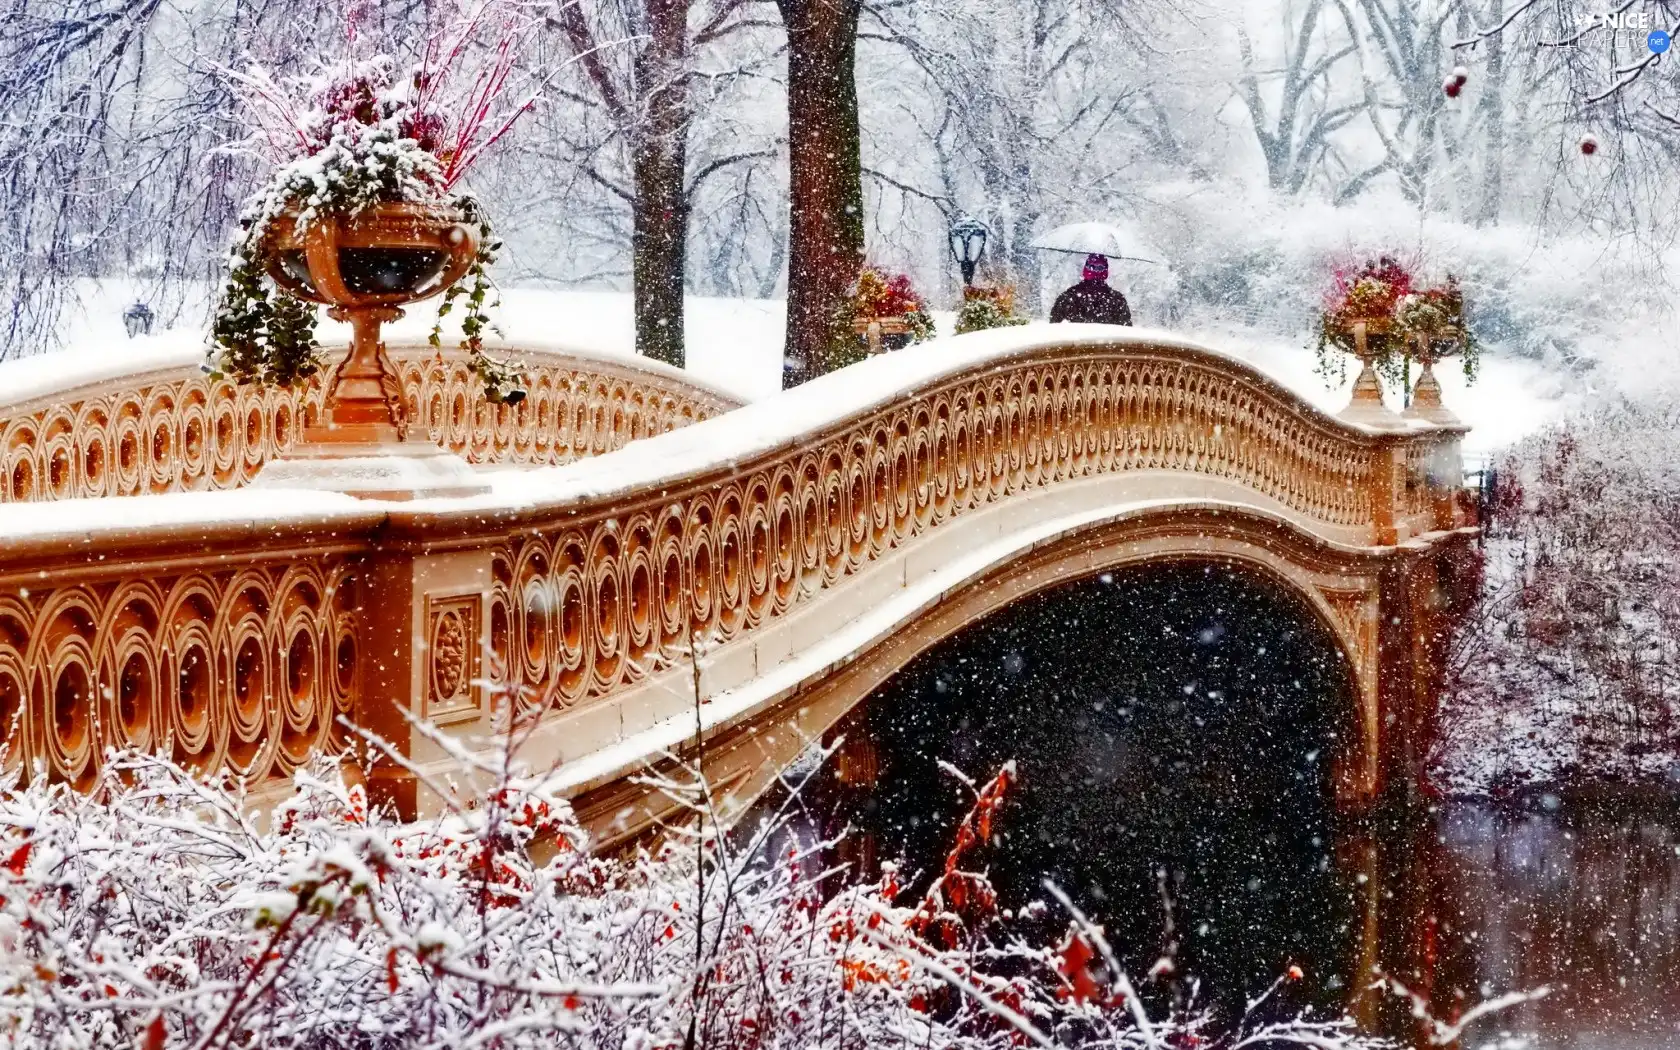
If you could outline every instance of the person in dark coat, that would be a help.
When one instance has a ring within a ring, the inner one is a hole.
[[[1131,317],[1129,307],[1123,295],[1107,284],[1108,262],[1105,256],[1093,254],[1087,257],[1080,282],[1067,289],[1057,297],[1050,314],[1051,323],[1063,322],[1131,325]]]

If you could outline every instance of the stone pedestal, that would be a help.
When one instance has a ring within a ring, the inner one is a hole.
[[[362,498],[401,501],[426,498],[470,496],[490,491],[488,483],[461,457],[424,442],[329,442],[304,440],[284,458],[269,462],[254,480],[251,487],[318,490],[340,492]]]
[[[1380,429],[1402,429],[1404,425],[1400,417],[1385,404],[1380,381],[1373,366],[1373,358],[1368,346],[1368,334],[1385,334],[1369,331],[1370,323],[1361,321],[1352,325],[1356,356],[1361,360],[1362,368],[1355,381],[1349,405],[1338,415],[1341,419]]]
[[[482,748],[484,735],[492,731],[492,698],[485,682],[496,670],[487,664],[490,641],[488,615],[493,578],[488,550],[419,555],[396,553],[372,557],[365,568],[366,604],[361,612],[367,649],[355,722],[387,743],[414,767],[437,774],[438,786],[449,780],[470,797],[474,790],[470,776],[459,770],[442,747],[416,728],[422,722],[435,732],[467,737],[468,745]],[[438,810],[443,800],[424,787],[415,772],[387,757],[372,756],[366,780],[371,800],[391,807],[406,820]]]
[[[1411,403],[1404,414],[1404,418],[1413,418],[1444,426],[1460,426],[1462,421],[1442,404],[1440,385],[1434,373],[1432,360],[1424,357],[1419,378],[1414,388]]]

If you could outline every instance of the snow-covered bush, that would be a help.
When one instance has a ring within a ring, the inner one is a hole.
[[[997,328],[1029,324],[1029,319],[1018,314],[1015,309],[1015,288],[1006,285],[997,287],[971,286],[964,289],[964,300],[956,316],[954,329],[955,335]]]
[[[769,850],[774,820],[742,844],[674,829],[660,852],[611,861],[592,857],[566,802],[506,776],[473,807],[405,825],[369,813],[363,792],[325,763],[297,778],[298,794],[261,825],[237,792],[201,781],[161,758],[114,754],[91,795],[39,782],[0,793],[0,1026],[6,1045],[22,1050],[109,1047],[419,1048],[618,1047],[1157,1047],[1190,1045],[1195,1019],[1149,1019],[1097,928],[1078,918],[1060,946],[1032,947],[1013,937],[998,915],[988,881],[962,863],[986,844],[1009,782],[1007,771],[980,791],[943,872],[926,893],[903,901],[892,877],[826,894],[810,849]],[[1356,1034],[1349,1020],[1245,1021],[1243,1044],[1340,1050],[1388,1045]]]
[[[1478,605],[1453,644],[1435,773],[1449,792],[1480,793],[1585,779],[1643,780],[1680,774],[1680,496],[1680,412],[1671,401],[1619,402],[1558,425],[1519,444],[1497,465],[1492,518],[1485,547],[1485,581]]]

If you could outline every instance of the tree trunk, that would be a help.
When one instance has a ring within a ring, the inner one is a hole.
[[[1029,100],[1041,98],[1045,92],[1045,56],[1048,51],[1052,24],[1063,17],[1063,3],[1039,0],[1033,4],[1031,33],[1021,59],[1023,98],[1009,110],[1010,139],[1014,149],[1008,186],[1012,197],[1009,217],[1012,229],[1008,231],[1009,264],[1015,284],[1019,309],[1028,316],[1038,316],[1043,308],[1043,295],[1040,252],[1031,247],[1041,217],[1040,184],[1036,176],[1033,151],[1028,146],[1039,138],[1033,122],[1034,109]]]
[[[1481,199],[1477,217],[1477,225],[1498,225],[1504,189],[1505,117],[1504,93],[1506,76],[1503,33],[1487,40],[1487,57],[1484,67],[1484,83],[1480,102],[1485,136],[1482,152],[1485,162]],[[1493,0],[1488,13],[1492,20],[1483,24],[1498,24],[1504,17],[1504,0]]]
[[[1040,252],[1031,246],[1039,225],[1040,211],[1036,197],[1030,190],[1019,194],[1012,210],[1008,235],[1009,270],[1016,289],[1016,304],[1022,314],[1036,318],[1043,310],[1043,277]],[[1024,158],[1019,166],[1023,175],[1030,174],[1031,163]]]
[[[860,155],[860,131],[855,72],[856,43],[861,0],[777,0],[788,35],[788,88],[790,187],[786,359],[783,384],[791,386],[831,369],[831,351],[840,334],[835,317],[859,271],[864,250],[863,200]]]
[[[632,156],[635,197],[633,208],[632,271],[637,353],[677,367],[684,367],[684,302],[687,235],[690,207],[686,183],[687,140],[690,120],[687,79],[689,55],[688,14],[689,0],[647,0],[647,40],[635,57],[635,76],[644,102],[641,121],[635,131]]]
[[[684,185],[686,144],[678,141],[639,145],[634,156],[635,201],[633,206],[632,271],[637,353],[680,368],[685,366],[684,329],[684,297],[689,203]]]

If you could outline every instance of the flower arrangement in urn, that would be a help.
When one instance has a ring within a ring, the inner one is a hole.
[[[487,271],[500,246],[479,203],[461,187],[461,178],[537,99],[535,95],[516,101],[505,98],[520,40],[532,28],[491,3],[476,7],[431,30],[414,65],[404,67],[388,54],[360,54],[353,13],[346,54],[309,77],[279,79],[262,67],[227,74],[256,128],[246,146],[273,165],[262,187],[245,205],[230,254],[230,272],[212,321],[211,369],[240,383],[298,384],[321,372],[314,303],[328,305],[330,316],[353,325],[350,353],[328,381],[326,425],[338,440],[373,440],[393,429],[401,440],[407,426],[399,380],[378,338],[381,323],[401,316],[403,304],[442,294],[432,344],[441,347],[441,317],[464,306],[462,348],[492,403],[515,403],[524,398],[518,366],[492,357],[482,346],[493,294]]]
[[[1474,380],[1479,363],[1479,346],[1466,323],[1464,297],[1456,277],[1449,274],[1441,284],[1425,285],[1392,257],[1384,256],[1355,269],[1338,271],[1317,328],[1318,371],[1328,379],[1345,380],[1344,353],[1355,355],[1363,363],[1348,412],[1375,420],[1383,415],[1379,374],[1406,387],[1412,401],[1407,414],[1442,423],[1457,422],[1440,404],[1440,393],[1432,365],[1447,356],[1462,355],[1466,378]],[[1415,359],[1422,366],[1415,389],[1410,385],[1411,365]]]
[[[1393,352],[1398,342],[1392,338],[1395,313],[1399,301],[1411,294],[1413,283],[1412,274],[1392,257],[1385,256],[1353,269],[1337,269],[1333,285],[1326,299],[1318,327],[1317,346],[1319,372],[1327,378],[1345,379],[1345,353],[1355,355],[1365,364],[1385,373],[1393,370],[1396,360]]]
[[[933,338],[936,330],[922,298],[915,290],[907,274],[892,274],[875,266],[864,266],[849,296],[842,306],[839,328],[842,336],[837,342],[835,368],[854,363],[869,355]]]
[[[964,301],[958,312],[954,330],[957,335],[994,328],[1024,325],[1030,321],[1015,312],[1015,289],[1012,285],[994,286],[982,286],[972,285],[964,288]]]
[[[1440,388],[1432,367],[1436,362],[1454,355],[1461,357],[1463,375],[1473,383],[1479,370],[1480,345],[1467,321],[1463,292],[1455,276],[1449,274],[1442,284],[1409,294],[1396,305],[1395,330],[1402,341],[1405,361],[1418,360],[1421,369],[1411,396],[1407,414],[1439,423],[1452,424],[1459,421],[1441,404]]]
[[[1473,382],[1479,371],[1480,345],[1467,321],[1463,291],[1455,275],[1448,274],[1442,284],[1408,294],[1395,307],[1396,328],[1403,341],[1407,356],[1417,359],[1426,370],[1435,362],[1450,356],[1460,356],[1465,378]]]

